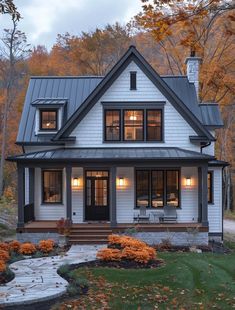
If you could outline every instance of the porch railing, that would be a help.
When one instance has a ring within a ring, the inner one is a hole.
[[[30,204],[28,204],[24,206],[24,223],[26,223],[30,221],[34,221],[35,220],[34,213],[34,204],[32,203]]]

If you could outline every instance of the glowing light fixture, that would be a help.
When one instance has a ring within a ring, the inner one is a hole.
[[[130,120],[134,121],[138,119],[137,118],[135,115],[131,115],[130,118]]]
[[[73,187],[79,187],[79,183],[80,183],[78,178],[77,177],[73,178],[73,179],[72,183]]]
[[[124,186],[124,178],[122,177],[120,177],[118,181],[119,181],[118,184],[120,186]]]
[[[191,178],[189,177],[187,177],[186,180],[186,186],[190,187],[192,184]]]

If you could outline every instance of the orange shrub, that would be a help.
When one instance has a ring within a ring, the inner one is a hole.
[[[21,244],[19,241],[15,240],[14,240],[10,242],[9,245],[9,249],[16,252],[19,251]]]
[[[108,238],[109,244],[113,248],[107,248],[99,250],[97,254],[97,258],[108,261],[123,260],[121,259],[129,260],[133,260],[137,262],[147,264],[150,260],[154,260],[156,257],[156,250],[148,245],[144,242],[129,236],[119,235],[110,235]]]
[[[8,252],[9,251],[9,247],[8,243],[2,242],[0,242],[0,250],[3,250]]]
[[[0,272],[4,272],[6,269],[6,265],[4,261],[2,260],[0,260]]]
[[[39,243],[39,247],[38,245],[39,250],[43,252],[44,253],[48,253],[52,251],[54,246],[54,241],[49,239],[47,240],[41,240]]]
[[[27,243],[28,242],[21,244],[19,251],[21,254],[26,255],[31,255],[35,253],[36,252],[36,248],[35,245],[29,242]]]
[[[4,250],[0,250],[0,260],[5,262],[9,260],[10,258],[9,253],[8,252]]]

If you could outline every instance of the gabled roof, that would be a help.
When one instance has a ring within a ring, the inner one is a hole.
[[[144,58],[136,49],[134,46],[131,46],[121,59],[117,63],[103,79],[100,83],[87,98],[82,104],[68,120],[64,125],[53,138],[53,140],[58,140],[62,137],[67,137],[77,125],[112,84],[120,75],[123,71],[130,63],[132,61],[134,61],[163,94],[181,115],[185,118],[195,131],[199,135],[206,136],[210,140],[214,140],[214,138],[206,128],[205,128],[197,117],[182,101],[177,95],[149,64]]]
[[[56,149],[23,154],[11,157],[8,157],[8,160],[13,161],[54,161],[63,161],[76,162],[101,161],[105,162],[110,161],[115,162],[113,161],[144,160],[189,160],[213,160],[215,156],[212,156],[193,151],[183,149],[179,148],[168,147],[150,148],[131,148],[123,147],[121,148],[60,148]]]

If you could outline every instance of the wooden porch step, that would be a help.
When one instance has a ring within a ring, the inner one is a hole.
[[[108,234],[112,233],[112,230],[103,230],[91,229],[89,230],[85,229],[87,230],[79,229],[71,229],[70,231],[73,233],[95,233],[93,234],[100,233]]]
[[[78,235],[76,234],[70,234],[69,237],[69,239],[106,239],[106,241],[108,236],[103,234],[95,234],[97,235],[91,234]]]
[[[93,244],[107,244],[107,240],[106,239],[102,240],[89,240],[83,239],[85,240],[76,239],[74,240],[69,240],[69,244],[88,244],[86,245]]]

